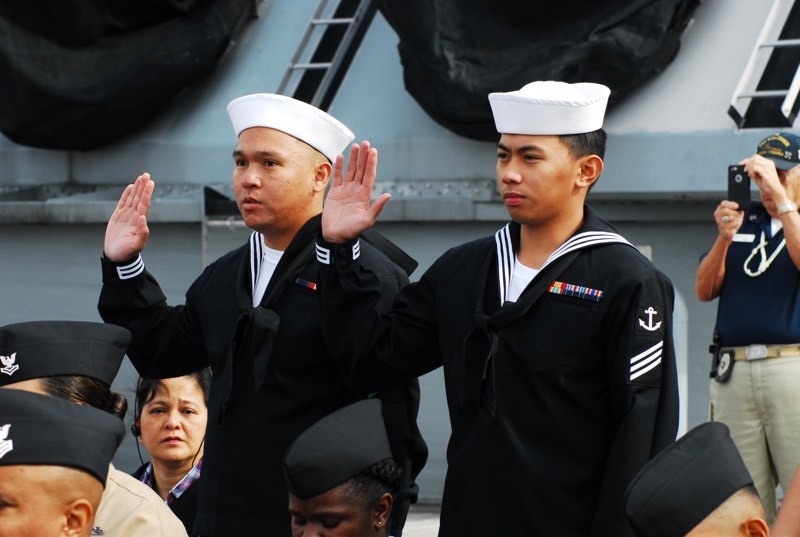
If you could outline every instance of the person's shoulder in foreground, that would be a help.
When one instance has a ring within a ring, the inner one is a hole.
[[[187,535],[186,529],[162,499],[149,487],[135,478],[111,466],[106,486],[96,520],[96,525],[100,528],[116,528],[117,533],[128,537],[179,537]]]

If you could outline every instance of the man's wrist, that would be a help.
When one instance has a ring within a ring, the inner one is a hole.
[[[104,254],[101,258],[104,276],[103,281],[122,280],[128,280],[136,277],[144,273],[145,269],[144,263],[141,254],[136,254],[136,256],[128,260],[121,262],[116,262],[109,259]],[[106,275],[116,277],[107,280]]]
[[[320,234],[323,241],[329,244],[333,245],[337,244],[350,243],[358,239],[358,235],[354,237],[349,237],[328,235],[327,236],[323,230]]]
[[[789,200],[782,203],[777,206],[777,214],[779,218],[785,214],[793,212],[797,212],[798,208],[797,204],[793,200]]]
[[[316,256],[318,261],[325,265],[329,265],[335,262],[343,267],[354,261],[360,257],[360,242],[358,238],[344,243],[331,243],[323,239],[316,242]]]

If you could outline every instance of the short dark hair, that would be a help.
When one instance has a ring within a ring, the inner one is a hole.
[[[602,128],[591,132],[566,135],[559,135],[560,140],[567,146],[572,156],[578,158],[593,154],[597,155],[602,159],[605,153],[607,137],[607,133]]]
[[[152,401],[159,389],[164,389],[164,384],[161,379],[147,379],[139,378],[135,391],[135,398],[134,419],[140,419],[143,408],[148,403]],[[210,368],[206,368],[181,376],[186,376],[192,378],[200,388],[202,392],[204,405],[208,406],[211,380],[211,372]]]
[[[107,412],[123,420],[129,404],[124,396],[116,392],[112,392],[109,385],[105,382],[95,378],[81,375],[58,375],[56,376],[44,377],[40,379],[44,390],[49,395],[69,400],[76,403],[91,406]]]
[[[370,509],[386,492],[396,498],[402,479],[402,471],[393,459],[387,459],[372,465],[343,484],[345,494],[350,500],[360,503]]]

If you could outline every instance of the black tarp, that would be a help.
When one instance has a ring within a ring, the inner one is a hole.
[[[81,150],[98,148],[131,134],[154,119],[175,96],[213,71],[242,23],[255,16],[255,0],[1,0],[0,5],[0,131],[16,143],[48,149]],[[665,68],[678,52],[680,37],[700,0],[373,0],[400,37],[399,51],[407,90],[433,119],[460,136],[486,141],[497,138],[486,96],[492,91],[512,91],[533,80],[595,81],[612,87],[610,107]]]
[[[701,0],[376,0],[380,11],[399,36],[399,52],[404,71],[405,87],[425,111],[438,123],[459,135],[477,140],[494,141],[497,137],[487,97],[490,92],[515,90],[534,80],[553,80],[603,83],[611,88],[610,109],[646,81],[661,72],[677,55],[680,37]]]
[[[1,0],[0,5],[0,131],[16,143],[48,149],[94,149],[130,134],[149,122],[178,94],[213,71],[242,22],[255,16],[255,0]]]

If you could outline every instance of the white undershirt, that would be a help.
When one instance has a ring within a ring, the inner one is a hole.
[[[278,263],[283,255],[283,251],[275,250],[264,245],[262,255],[261,264],[259,268],[258,275],[252,298],[253,302],[253,307],[257,307],[260,303],[270,280]]]
[[[516,302],[519,297],[534,277],[538,274],[540,270],[528,267],[522,264],[515,255],[515,261],[513,271],[506,298],[507,301]]]

